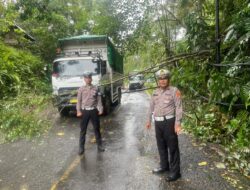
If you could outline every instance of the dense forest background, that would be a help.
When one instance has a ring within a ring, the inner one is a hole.
[[[87,34],[105,34],[109,36],[125,58],[125,74],[135,70],[140,71],[161,63],[173,73],[172,82],[180,88],[183,94],[185,105],[185,113],[184,128],[205,142],[211,142],[219,144],[224,149],[225,153],[221,155],[226,164],[246,175],[250,175],[250,117],[249,113],[250,99],[250,77],[249,73],[250,65],[250,2],[246,0],[220,0],[220,7],[219,11],[220,25],[221,64],[216,64],[216,50],[215,13],[215,0],[209,0],[73,0],[22,0],[10,1],[0,1],[0,137],[0,141],[13,140],[22,137],[31,137],[39,135],[50,128],[50,124],[43,115],[51,102],[50,69],[51,63],[55,56],[57,44],[57,39],[69,36]],[[11,45],[5,42],[10,33],[15,36],[15,42]],[[146,78],[153,78],[153,72],[145,73]],[[194,54],[197,56],[187,56],[199,52],[207,52],[203,54]],[[181,58],[174,61],[174,57]]]

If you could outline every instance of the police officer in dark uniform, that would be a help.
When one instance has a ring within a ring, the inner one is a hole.
[[[100,122],[99,117],[103,112],[103,108],[101,98],[101,96],[99,95],[97,87],[93,86],[92,83],[92,75],[90,72],[86,72],[85,74],[84,72],[84,77],[85,85],[79,88],[77,96],[77,107],[76,105],[77,113],[77,117],[81,117],[80,128],[81,128],[79,142],[79,150],[78,154],[81,155],[83,154],[85,149],[84,148],[87,129],[88,124],[90,119],[92,123],[93,124],[97,146],[99,151],[105,151],[104,147],[102,145],[102,140],[100,130]]]
[[[167,181],[174,181],[181,177],[180,170],[180,156],[178,142],[178,134],[180,133],[181,129],[182,108],[181,95],[180,91],[175,87],[169,85],[170,79],[170,72],[164,69],[160,69],[156,74],[158,81],[158,87],[153,93],[150,106],[149,120],[146,125],[147,129],[151,128],[151,124],[152,114],[155,122],[155,128],[157,144],[158,149],[160,157],[160,167],[153,170],[153,173],[159,174],[160,173],[169,172],[169,175],[167,177]]]

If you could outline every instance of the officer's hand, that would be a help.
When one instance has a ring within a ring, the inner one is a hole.
[[[175,132],[178,136],[180,134],[181,130],[181,125],[180,124],[176,124],[175,127]]]
[[[151,122],[147,122],[146,127],[146,129],[150,129],[151,127]]]
[[[104,113],[102,112],[98,112],[98,115],[102,115]]]
[[[77,117],[81,117],[82,116],[82,112],[77,112]]]

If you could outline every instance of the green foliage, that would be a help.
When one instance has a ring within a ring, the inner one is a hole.
[[[215,142],[223,145],[227,153],[224,160],[234,168],[239,170],[246,175],[249,175],[250,167],[249,163],[250,153],[250,137],[249,110],[250,88],[249,84],[250,78],[248,68],[239,66],[218,68],[208,65],[209,63],[213,64],[215,59],[213,53],[209,59],[194,59],[180,62],[180,67],[175,69],[173,73],[173,81],[181,86],[188,98],[195,99],[199,103],[187,105],[186,110],[189,116],[185,118],[185,129],[204,141]],[[222,50],[222,64],[237,63],[249,61],[249,17],[249,4],[245,1],[239,2],[233,2],[234,6],[229,5],[229,1],[225,0],[221,2],[221,20],[224,20],[221,24]],[[186,43],[191,51],[215,47],[212,42],[215,28],[214,21],[210,22],[210,18],[214,18],[209,1],[205,0],[204,5],[203,13],[197,12],[185,12],[185,23],[187,27]],[[182,49],[183,42],[179,48]],[[243,106],[234,106],[238,104]]]
[[[50,101],[49,97],[45,96],[51,91],[48,84],[44,70],[45,63],[27,51],[22,51],[8,47],[1,43],[0,44],[0,119],[0,136],[6,141],[12,141],[21,138],[30,138],[34,136],[38,136],[48,129],[49,123],[46,119],[46,117],[41,117],[41,113],[45,110]]]
[[[238,66],[232,67],[216,68],[207,64],[215,62],[213,55],[207,59],[200,58],[199,60],[195,59],[180,61],[180,67],[173,69],[173,82],[179,85],[189,99],[195,99],[199,103],[189,105],[185,108],[189,115],[185,119],[185,129],[204,141],[219,143],[224,146],[227,154],[223,159],[232,167],[239,170],[245,175],[249,175],[250,142],[249,123],[249,101],[250,89],[249,85],[250,77],[247,68]],[[226,39],[222,45],[222,50],[223,64],[232,63],[236,63],[242,61],[248,61],[249,57],[247,30],[235,30],[236,23],[243,19],[244,26],[247,26],[247,22],[248,16],[240,18],[228,29]],[[208,38],[212,39],[211,28],[197,24],[198,20],[189,20],[187,30],[186,42],[191,51],[210,47]],[[242,105],[241,107],[235,107],[236,103]],[[203,36],[203,28],[207,36]],[[179,48],[183,49],[183,42]],[[224,24],[222,28],[228,28]],[[231,15],[228,19],[235,17]],[[234,31],[229,33],[233,27]],[[206,17],[202,16],[204,21]],[[236,11],[236,15],[240,13]],[[239,36],[240,31],[242,32]]]
[[[248,84],[242,86],[241,89],[240,93],[242,100],[245,102],[246,110],[250,104],[250,82],[246,83]]]
[[[191,50],[198,51],[204,49],[210,49],[212,46],[212,39],[210,33],[212,33],[211,26],[205,21],[203,17],[200,16],[196,13],[190,13],[185,19],[185,23],[187,27],[187,33],[186,37],[189,45],[188,49]]]
[[[59,38],[77,35],[88,34],[105,34],[110,36],[117,45],[122,46],[127,46],[127,36],[129,36],[129,32],[135,30],[135,28],[140,21],[142,17],[139,13],[141,12],[140,9],[142,3],[139,1],[126,1],[108,0],[96,1],[90,0],[86,1],[78,0],[72,0],[66,1],[54,0],[50,1],[46,0],[37,1],[27,0],[20,0],[8,9],[20,13],[16,20],[36,38],[36,43],[29,47],[30,50],[43,58],[47,62],[51,62],[55,56],[55,50],[57,45],[57,41]],[[133,18],[133,21],[128,19]]]
[[[44,113],[48,107],[49,103],[51,101],[49,96],[39,96],[33,93],[29,94],[21,94],[14,98],[12,98],[7,101],[0,100],[0,132],[4,137],[4,141],[13,141],[20,138],[29,138],[40,135],[50,128],[50,122],[46,120],[46,116]]]
[[[244,1],[242,8],[242,9],[233,16],[233,23],[230,25],[228,27],[225,31],[226,33],[224,41],[224,49],[228,50],[226,55],[225,60],[229,60],[232,59],[235,61],[244,61],[249,60],[249,56],[247,52],[247,50],[248,52],[250,47],[248,42],[250,38],[250,7],[248,3]]]
[[[71,16],[67,15],[68,7],[65,2],[51,1],[44,0],[40,1],[31,1],[27,0],[27,1],[20,0],[15,4],[14,11],[22,10],[19,17],[18,17],[16,22],[20,24],[24,28],[33,36],[34,36],[37,42],[30,44],[26,47],[34,54],[39,56],[47,62],[51,62],[54,59],[56,51],[57,43],[58,38],[64,37],[74,32],[74,29],[70,23],[71,18],[73,23],[73,19]],[[66,11],[64,15],[64,11]]]
[[[188,105],[190,110],[194,110],[193,112],[189,112],[184,124],[186,130],[190,131],[191,132],[196,136],[206,141],[213,142],[217,142],[221,143],[222,138],[225,132],[223,127],[224,123],[225,125],[226,115],[221,113],[216,106],[210,105],[199,105],[198,101],[197,104]]]
[[[9,31],[10,29],[10,25],[11,27],[14,23],[14,20],[18,17],[18,13],[14,11],[12,11],[12,5],[10,5],[7,7],[2,3],[4,2],[0,2],[0,36]]]
[[[145,19],[135,32],[134,42],[141,45],[137,48],[134,54],[130,53],[126,60],[126,72],[136,69],[141,70],[146,67],[162,62],[165,57],[169,58],[169,52],[173,55],[177,53],[184,53],[198,51],[205,49],[210,49],[212,54],[208,57],[200,57],[186,60],[182,60],[173,64],[166,65],[172,72],[171,82],[180,88],[186,98],[185,112],[188,112],[185,118],[185,128],[191,133],[205,141],[215,142],[223,145],[227,151],[227,155],[224,159],[233,166],[246,175],[249,175],[249,143],[249,118],[250,88],[249,83],[250,79],[249,70],[249,66],[237,66],[217,67],[213,66],[215,62],[215,10],[214,1],[210,0],[195,0],[165,1],[155,2],[154,6],[149,6]],[[250,53],[249,38],[250,25],[249,18],[249,1],[240,0],[238,1],[222,0],[220,3],[220,25],[221,47],[221,64],[249,62]],[[183,39],[176,42],[175,39],[174,30],[181,27],[185,29],[186,33]],[[152,75],[148,73],[146,77]]]
[[[192,105],[187,105],[189,111],[185,120],[184,125],[184,129],[192,133],[197,137],[204,141],[212,142],[216,142],[221,144],[225,147],[226,155],[223,159],[232,167],[239,170],[246,175],[249,175],[249,171],[250,167],[248,163],[249,163],[250,151],[250,121],[250,114],[246,111],[242,111],[238,112],[237,116],[233,117],[219,109],[219,107],[209,104],[198,105],[200,104],[198,101],[196,106]]]
[[[46,89],[45,78],[44,68],[45,64],[39,59],[26,51],[19,51],[13,48],[8,47],[0,43],[0,86],[1,90],[0,95],[0,99],[12,96],[16,96],[19,92],[28,90],[32,89],[33,92],[38,92],[36,91],[42,92],[42,90]]]

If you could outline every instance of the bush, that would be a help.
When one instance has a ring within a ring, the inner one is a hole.
[[[12,141],[21,138],[29,138],[40,135],[46,131],[50,126],[50,122],[44,118],[43,113],[47,108],[51,101],[51,98],[48,96],[40,96],[33,94],[21,94],[15,98],[7,101],[0,101],[0,131],[4,137],[4,141]]]
[[[195,107],[196,109],[192,108],[188,108],[189,112],[186,117],[184,121],[184,129],[190,132],[200,139],[205,142],[215,142],[221,144],[224,148],[226,152],[225,156],[223,159],[227,163],[233,168],[241,171],[245,176],[250,175],[250,166],[249,162],[250,154],[250,119],[250,115],[247,111],[241,110],[235,115],[229,112],[225,113],[217,106],[209,104],[203,104]]]
[[[33,92],[40,91],[41,93],[41,86],[45,86],[45,78],[46,80],[44,69],[45,64],[38,58],[26,51],[22,51],[9,47],[5,45],[0,42],[0,90],[1,88],[0,95],[0,99],[8,97],[12,97],[18,95],[21,91],[30,90],[35,91]]]
[[[45,111],[50,101],[49,93],[51,88],[48,84],[44,70],[45,63],[37,57],[33,56],[30,52],[18,50],[7,46],[0,42],[0,118],[0,138],[6,141],[12,141],[21,138],[30,138],[34,136],[38,136],[49,128],[50,124],[46,119],[46,117],[41,117],[41,112]]]

